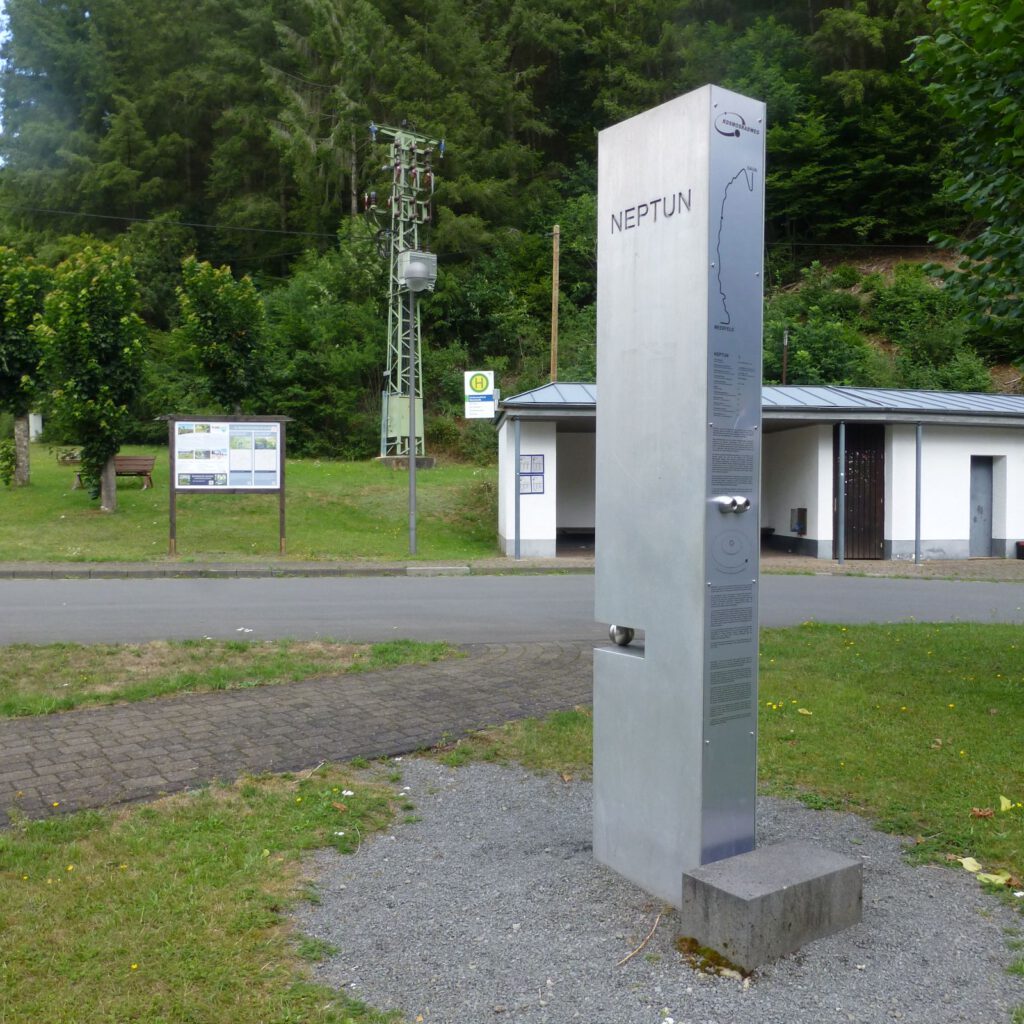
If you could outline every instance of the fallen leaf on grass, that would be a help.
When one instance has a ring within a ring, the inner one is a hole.
[[[1004,796],[1000,794],[1000,811],[1005,812],[1009,810],[1013,807],[1013,802]]]
[[[961,864],[966,871],[973,873],[981,871],[981,865],[974,857],[965,857],[961,858],[953,858]]]
[[[333,802],[332,805],[335,809],[344,814],[347,810],[347,806],[343,803],[337,802]]]
[[[971,807],[970,816],[974,818],[992,818],[994,815],[994,811],[990,808],[985,808]]]
[[[978,873],[977,877],[979,881],[1001,886],[1006,885],[1010,880],[1010,874],[1006,871],[1001,871],[996,873]]]
[[[802,715],[810,716],[814,713],[807,709],[803,708],[798,708],[798,713]]]

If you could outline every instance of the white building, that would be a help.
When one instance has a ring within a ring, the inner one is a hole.
[[[1024,556],[1024,484],[1024,396],[801,386],[762,388],[763,438],[760,522],[766,546],[823,559],[839,558],[840,539],[847,559],[950,559]],[[560,537],[594,531],[596,385],[558,382],[501,401],[499,408],[499,542],[507,555],[527,557],[553,557]],[[515,456],[517,445],[521,460],[517,489]],[[837,472],[844,453],[845,475]]]

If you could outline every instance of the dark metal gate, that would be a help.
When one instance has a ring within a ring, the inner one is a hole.
[[[845,424],[845,559],[880,559],[884,557],[885,430],[884,425],[868,424]],[[839,425],[834,428],[834,486],[833,557],[838,558],[839,484]]]

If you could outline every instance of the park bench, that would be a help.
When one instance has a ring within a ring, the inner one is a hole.
[[[115,474],[119,477],[123,476],[127,477],[132,476],[143,478],[142,489],[152,488],[153,484],[151,475],[155,461],[155,456],[139,456],[115,455]]]
[[[142,477],[142,490],[153,487],[151,475],[155,461],[155,456],[143,456],[115,455],[115,474],[119,477]],[[80,488],[82,484],[80,472],[77,472],[73,489]]]

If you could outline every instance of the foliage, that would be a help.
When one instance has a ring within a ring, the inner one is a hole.
[[[241,413],[243,404],[251,405],[263,369],[262,339],[264,312],[260,298],[250,278],[235,280],[229,267],[215,268],[190,256],[182,262],[182,284],[177,292],[180,305],[180,321],[175,333],[177,339],[204,373],[212,397],[228,412]]]
[[[16,467],[16,463],[15,446],[13,441],[9,439],[0,440],[0,483],[8,487],[14,478]]]
[[[805,256],[841,244],[919,243],[931,233],[960,231],[965,214],[936,188],[953,164],[952,120],[962,114],[904,65],[912,37],[935,32],[951,6],[884,0],[840,4],[831,0],[642,0],[626,7],[573,0],[513,0],[505,4],[431,0],[414,7],[377,0],[193,0],[174,12],[155,0],[9,0],[0,74],[5,126],[0,136],[0,217],[8,237],[43,260],[56,261],[84,248],[82,231],[118,240],[137,268],[143,317],[154,331],[133,438],[155,441],[151,418],[175,407],[263,407],[293,416],[296,451],[359,458],[376,449],[386,335],[386,271],[357,212],[360,193],[388,188],[385,149],[368,138],[368,122],[402,123],[447,142],[447,156],[437,169],[436,211],[423,240],[440,255],[438,291],[423,303],[426,420],[459,415],[462,371],[479,365],[494,369],[506,394],[547,380],[552,225],[561,224],[560,378],[594,376],[596,132],[709,80],[768,101],[768,237],[774,270],[791,280]],[[950,381],[974,385],[980,365],[961,344],[944,372],[857,344],[864,325],[831,293],[791,323],[797,368],[808,381]],[[180,322],[174,297],[200,285],[183,280],[180,260],[188,255],[207,292],[215,292],[213,266],[230,265],[234,279],[218,314],[185,309]],[[244,341],[237,356],[222,348],[240,313],[259,319],[244,277],[250,274],[266,304],[269,355]],[[768,362],[781,342],[781,320],[769,308]],[[177,340],[202,334],[187,347],[212,359],[213,370],[174,347]]]
[[[777,290],[767,298],[765,321],[764,378],[775,383],[782,380],[783,340],[788,330],[787,384],[833,384],[982,392],[992,390],[987,366],[967,342],[967,323],[959,299],[927,277],[920,264],[897,264],[889,281],[880,275],[865,277],[848,264],[829,270],[817,262],[803,271],[801,285]]]
[[[89,248],[63,262],[56,270],[53,287],[46,298],[43,314],[32,330],[42,349],[41,373],[46,382],[50,411],[60,428],[81,445],[81,474],[93,497],[99,495],[102,470],[121,446],[131,422],[130,406],[138,394],[141,381],[144,327],[135,310],[138,297],[134,277],[128,260],[109,247]],[[113,495],[102,495],[104,507],[112,507]]]
[[[34,317],[41,311],[45,294],[50,282],[51,275],[47,268],[7,247],[0,247],[0,408],[19,416],[27,413],[35,396],[36,378],[40,354],[38,343],[30,329]]]
[[[1024,3],[996,3],[991,0],[932,0],[930,7],[939,18],[935,33],[917,38],[911,65],[927,82],[932,97],[959,125],[955,165],[945,180],[945,194],[971,217],[972,229],[964,238],[937,236],[939,244],[959,247],[962,259],[955,271],[943,274],[949,288],[967,302],[971,323],[985,330],[989,352],[1017,357],[1023,355],[1021,297],[1021,282],[1024,278],[1024,107],[1021,98],[1024,93]]]
[[[329,457],[366,458],[379,450],[380,402],[385,356],[386,322],[380,311],[387,284],[380,263],[369,253],[370,239],[357,221],[353,231],[342,234],[337,251],[307,255],[297,263],[288,282],[266,295],[266,378],[263,383],[264,401],[268,411],[292,417],[287,440],[294,453]]]
[[[7,247],[0,247],[0,409],[14,414],[21,441],[12,445],[13,478],[20,483],[28,483],[29,474],[26,418],[38,391],[38,366],[41,354],[38,344],[30,329],[34,319],[41,310],[51,276],[47,268]],[[0,459],[0,479],[9,484],[6,474],[6,444]]]

